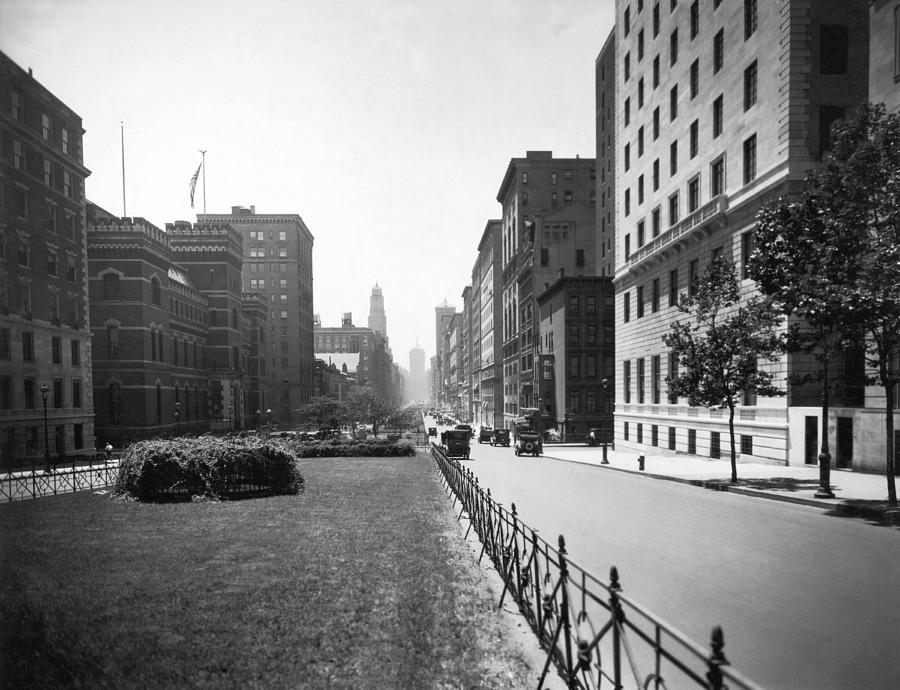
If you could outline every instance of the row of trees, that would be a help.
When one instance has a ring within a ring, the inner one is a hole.
[[[827,434],[829,363],[848,348],[863,348],[868,368],[867,385],[880,385],[885,391],[885,470],[889,505],[896,506],[893,412],[896,406],[895,391],[900,381],[900,117],[879,105],[866,105],[832,128],[832,148],[818,169],[809,173],[800,194],[771,202],[760,210],[754,232],[755,248],[749,260],[750,276],[756,280],[761,296],[741,301],[733,262],[721,258],[713,261],[697,284],[694,296],[678,305],[687,318],[675,323],[663,340],[679,357],[679,374],[666,379],[674,394],[687,397],[692,404],[729,409],[732,481],[737,481],[733,412],[746,392],[771,396],[785,393],[773,384],[773,376],[758,363],[775,360],[786,352],[812,353],[819,365],[817,372],[794,377],[787,382],[793,386],[816,380],[823,388],[823,443],[819,458],[821,493],[830,494]]]
[[[321,432],[328,433],[335,432],[348,425],[372,424],[373,433],[377,435],[379,428],[383,426],[394,430],[415,429],[420,425],[420,419],[413,408],[400,408],[391,406],[378,396],[374,388],[367,386],[358,386],[351,390],[344,402],[325,396],[316,396],[298,410],[301,419],[316,427]]]

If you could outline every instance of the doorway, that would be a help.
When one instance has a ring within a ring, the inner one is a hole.
[[[817,460],[819,447],[818,434],[818,418],[814,416],[805,416],[805,444],[804,463],[813,465],[817,464]]]
[[[837,441],[836,468],[849,468],[852,466],[853,454],[853,417],[837,417]]]

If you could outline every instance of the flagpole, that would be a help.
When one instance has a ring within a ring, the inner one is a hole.
[[[122,175],[122,186],[123,208],[123,217],[127,217],[126,197],[125,168],[124,143],[124,122],[120,120],[121,134],[121,153]]]
[[[205,173],[205,156],[206,150],[200,150],[201,154],[202,154],[201,165],[203,177],[203,210],[204,216],[206,213],[206,196]]]

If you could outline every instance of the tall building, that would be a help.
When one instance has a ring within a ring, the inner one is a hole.
[[[376,283],[372,290],[370,297],[370,309],[368,319],[368,327],[379,334],[388,342],[388,338],[386,322],[386,315],[384,305],[384,298],[380,286]]]
[[[599,54],[595,64],[596,110],[596,148],[597,190],[595,208],[596,213],[595,226],[599,244],[596,254],[597,276],[613,276],[615,268],[615,194],[616,114],[617,110],[616,91],[616,75],[615,30],[609,36]]]
[[[731,257],[738,268],[741,291],[748,296],[757,290],[746,269],[756,213],[764,202],[798,190],[806,171],[816,166],[829,142],[829,125],[868,97],[868,2],[861,0],[781,0],[777,2],[640,2],[617,0],[615,25],[616,203],[615,289],[616,295],[616,440],[718,458],[729,438],[727,419],[720,410],[694,407],[666,392],[663,379],[677,373],[677,361],[662,340],[680,314],[675,307],[716,255]],[[787,375],[803,372],[809,361],[791,355],[770,367],[788,394],[774,399],[747,395],[735,421],[741,458],[792,464],[817,461],[821,416],[818,387],[790,385]],[[853,440],[877,435],[875,417],[863,410],[862,388],[849,381],[862,363],[846,363],[844,394],[833,402],[838,466],[865,464],[865,455],[853,451]]]
[[[539,372],[534,366],[539,346],[539,322],[537,318],[537,296],[564,271],[569,275],[594,275],[596,269],[595,198],[595,158],[554,158],[550,151],[527,151],[525,158],[511,158],[496,197],[502,208],[502,311],[504,403],[503,409],[505,424],[509,427],[524,408],[535,408]]]
[[[85,180],[91,172],[83,165],[82,118],[6,55],[0,52],[0,261],[0,457],[5,467],[18,462],[43,461],[45,454],[55,460],[70,455],[95,452],[92,387],[91,342],[88,299],[87,243],[85,231]]]
[[[419,346],[418,339],[415,346],[409,352],[409,386],[408,395],[411,401],[426,401],[428,398],[428,390],[425,366],[425,350]]]
[[[433,400],[438,405],[448,405],[448,383],[447,374],[449,370],[448,352],[446,348],[446,337],[447,331],[456,313],[455,307],[451,306],[446,300],[435,308],[435,357],[432,366],[434,383]]]
[[[485,226],[478,247],[478,254],[472,273],[473,312],[472,317],[473,342],[471,346],[475,354],[472,374],[473,388],[479,392],[473,401],[473,419],[478,426],[499,427],[503,425],[503,395],[501,317],[502,309],[502,279],[501,270],[502,224],[500,220],[488,220]]]
[[[253,206],[247,207],[233,206],[230,214],[198,214],[199,224],[228,224],[239,233],[243,241],[243,259],[241,277],[244,292],[264,294],[269,306],[268,332],[266,342],[268,371],[274,381],[274,389],[268,392],[268,398],[282,425],[297,423],[296,409],[312,397],[315,384],[313,333],[313,270],[312,255],[314,238],[301,217],[296,214],[258,214]]]

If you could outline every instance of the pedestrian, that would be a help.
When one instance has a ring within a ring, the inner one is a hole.
[[[107,441],[106,447],[105,445],[106,455],[108,460],[111,460],[112,453],[113,447],[111,443]]]

